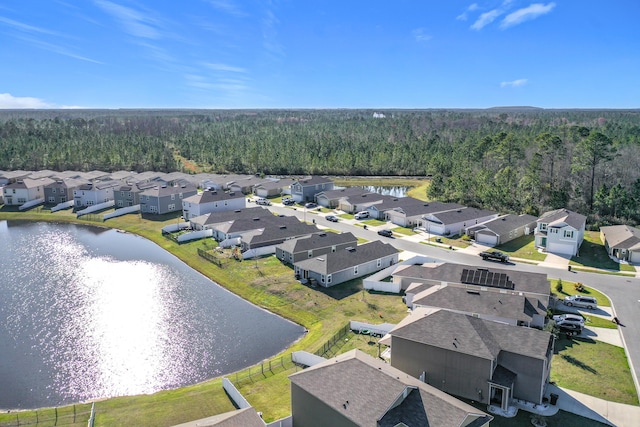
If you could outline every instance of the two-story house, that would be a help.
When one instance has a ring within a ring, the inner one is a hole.
[[[104,180],[95,180],[89,183],[83,184],[73,190],[75,208],[80,208],[92,206],[110,201],[112,201],[114,196],[113,193],[115,188],[121,185],[121,182],[115,180],[108,179]]]
[[[245,195],[239,192],[224,192],[216,190],[207,190],[183,199],[182,204],[183,216],[186,222],[195,217],[209,213],[224,211],[232,211],[246,208],[246,200]]]
[[[313,176],[302,179],[294,180],[291,184],[291,196],[293,200],[299,203],[315,201],[315,196],[319,193],[325,191],[333,190],[334,186],[333,181],[326,177],[318,176]]]
[[[288,240],[276,246],[276,257],[285,263],[292,264],[299,261],[326,254],[326,253],[339,251],[348,247],[355,247],[357,244],[357,239],[351,232],[341,233],[333,233],[322,232],[312,234],[311,236]]]
[[[20,206],[30,202],[34,202],[38,200],[45,201],[45,194],[44,189],[46,185],[50,184],[54,181],[49,178],[32,179],[28,178],[22,178],[8,184],[3,187],[4,203],[8,206]]]
[[[88,182],[83,179],[66,178],[68,179],[58,179],[46,185],[44,189],[45,203],[50,204],[58,204],[73,200],[74,200],[73,191]]]
[[[582,215],[567,209],[562,208],[556,210],[543,213],[536,222],[535,237],[535,246],[548,252],[558,254],[574,256],[578,254],[579,248],[583,241],[586,223],[586,217]]]
[[[153,214],[164,214],[181,210],[183,205],[183,200],[197,194],[197,189],[194,184],[183,181],[170,184],[161,184],[144,190],[139,194],[141,212]]]

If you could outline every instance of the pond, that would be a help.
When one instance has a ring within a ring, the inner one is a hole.
[[[406,197],[408,191],[413,187],[403,186],[353,186],[358,188],[362,188],[370,192],[375,193],[397,197]]]
[[[134,235],[101,228],[45,223],[20,223],[0,221],[0,385],[0,408],[9,409],[55,406],[113,396],[144,394],[192,384],[241,369],[277,354],[303,335],[304,328],[250,304],[211,281],[150,241]]]

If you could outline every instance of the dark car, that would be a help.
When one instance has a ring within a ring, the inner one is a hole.
[[[305,204],[305,208],[309,209],[316,208],[318,204],[311,202]]]
[[[385,237],[392,237],[393,235],[392,231],[387,229],[383,229],[378,231],[378,234]]]
[[[328,221],[334,222],[338,222],[338,218],[336,216],[332,215],[328,215],[324,218]]]
[[[575,336],[581,334],[583,329],[581,325],[571,324],[559,324],[561,325],[556,325],[559,333],[563,333],[567,336]]]

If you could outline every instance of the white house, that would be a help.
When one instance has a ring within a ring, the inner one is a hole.
[[[246,200],[244,194],[237,192],[223,192],[215,190],[208,190],[183,199],[182,206],[184,220],[187,221],[192,218],[209,213],[224,211],[232,211],[246,208]]]
[[[95,180],[95,181],[81,185],[73,190],[74,204],[76,208],[86,207],[95,205],[109,201],[114,200],[114,188],[119,187],[122,183],[121,181],[113,180]]]
[[[424,229],[433,234],[444,235],[454,235],[463,233],[469,227],[498,217],[498,213],[493,211],[468,207],[465,208],[434,213],[426,215],[420,220],[419,226]]]
[[[45,186],[54,182],[54,180],[47,178],[35,179],[23,178],[4,186],[3,191],[5,204],[9,206],[19,206],[31,201],[42,199],[44,202],[44,188]]]
[[[585,216],[563,208],[552,211],[545,212],[536,222],[535,237],[535,246],[552,253],[575,256],[578,252],[580,246],[584,238],[586,220]]]

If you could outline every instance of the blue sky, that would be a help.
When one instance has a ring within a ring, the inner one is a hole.
[[[636,0],[477,1],[437,0],[153,0],[6,0],[0,4],[0,108],[483,108],[512,105],[551,108],[640,108],[640,2]]]

